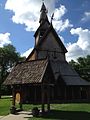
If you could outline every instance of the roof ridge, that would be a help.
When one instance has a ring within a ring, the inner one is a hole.
[[[31,62],[40,61],[47,60],[47,58],[42,58],[44,59],[38,59],[27,61],[26,60],[24,61],[17,62],[17,64],[26,63]]]

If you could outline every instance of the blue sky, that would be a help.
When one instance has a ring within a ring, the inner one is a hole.
[[[81,56],[82,57],[87,55],[90,54],[90,0],[44,0],[45,2],[45,4],[48,10],[48,14],[49,18],[49,20],[51,15],[54,11],[54,14],[53,25],[64,44],[68,50],[68,52],[66,56],[68,61],[72,59],[76,60],[75,59]],[[39,25],[39,23],[40,9],[42,4],[42,0],[0,0],[0,47],[3,47],[4,45],[9,43],[14,45],[16,47],[17,51],[21,53],[23,55],[27,56],[34,46],[34,38],[33,36],[35,31]]]

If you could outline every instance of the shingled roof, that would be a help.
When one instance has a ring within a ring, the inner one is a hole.
[[[61,79],[62,77],[62,79],[66,85],[70,85],[83,86],[88,86],[89,85],[90,87],[90,82],[87,81],[81,78],[73,68],[65,61],[59,61],[55,62],[51,62],[52,66],[51,64],[53,71],[53,72],[57,81],[58,77],[59,79],[59,75]]]
[[[40,41],[34,48],[31,53],[30,53],[26,59],[26,62],[30,57],[35,51],[35,50],[39,48],[40,46],[44,41],[50,32],[52,32],[55,37],[57,42],[61,48],[62,48],[65,53],[67,53],[68,52],[64,45],[58,36],[55,30],[52,25],[53,24],[49,25],[49,27],[45,32],[45,33]],[[37,34],[40,29],[40,27],[39,27],[36,32],[34,36],[36,37]]]
[[[45,39],[48,35],[51,31],[52,32],[54,36],[56,39],[55,39],[59,45],[61,47],[62,47],[63,50],[66,54],[67,52],[67,50],[62,42],[59,37],[52,25],[53,24],[50,24],[48,29],[46,31],[39,43],[37,44],[36,48],[37,48],[43,43]]]
[[[48,64],[48,63],[47,59],[43,59],[45,60],[37,60],[26,62],[22,62],[18,64],[14,67],[12,71],[7,78],[4,83],[6,85],[21,84],[36,83],[41,83],[46,69]]]

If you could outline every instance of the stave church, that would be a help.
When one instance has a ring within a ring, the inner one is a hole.
[[[7,78],[4,82],[5,85],[9,85],[12,86],[12,90],[13,100],[12,105],[15,106],[15,104],[16,94],[19,93],[20,95],[20,105],[22,106],[23,103],[38,103],[42,104],[42,111],[44,108],[44,104],[48,104],[48,111],[50,108],[50,103],[79,102],[86,101],[84,102],[89,102],[90,100],[90,83],[80,77],[74,69],[70,66],[66,60],[65,54],[68,52],[58,35],[53,26],[52,22],[49,22],[47,14],[47,10],[45,5],[43,2],[41,8],[40,13],[40,17],[39,22],[40,24],[34,35],[35,39],[35,43],[34,47],[32,51],[29,55],[24,62],[21,62],[17,63],[10,73]]]

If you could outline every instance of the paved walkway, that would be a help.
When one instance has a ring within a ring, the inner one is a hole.
[[[28,118],[32,117],[31,112],[21,111],[23,112],[20,112],[16,115],[10,114],[6,116],[0,116],[0,120],[28,120]]]

